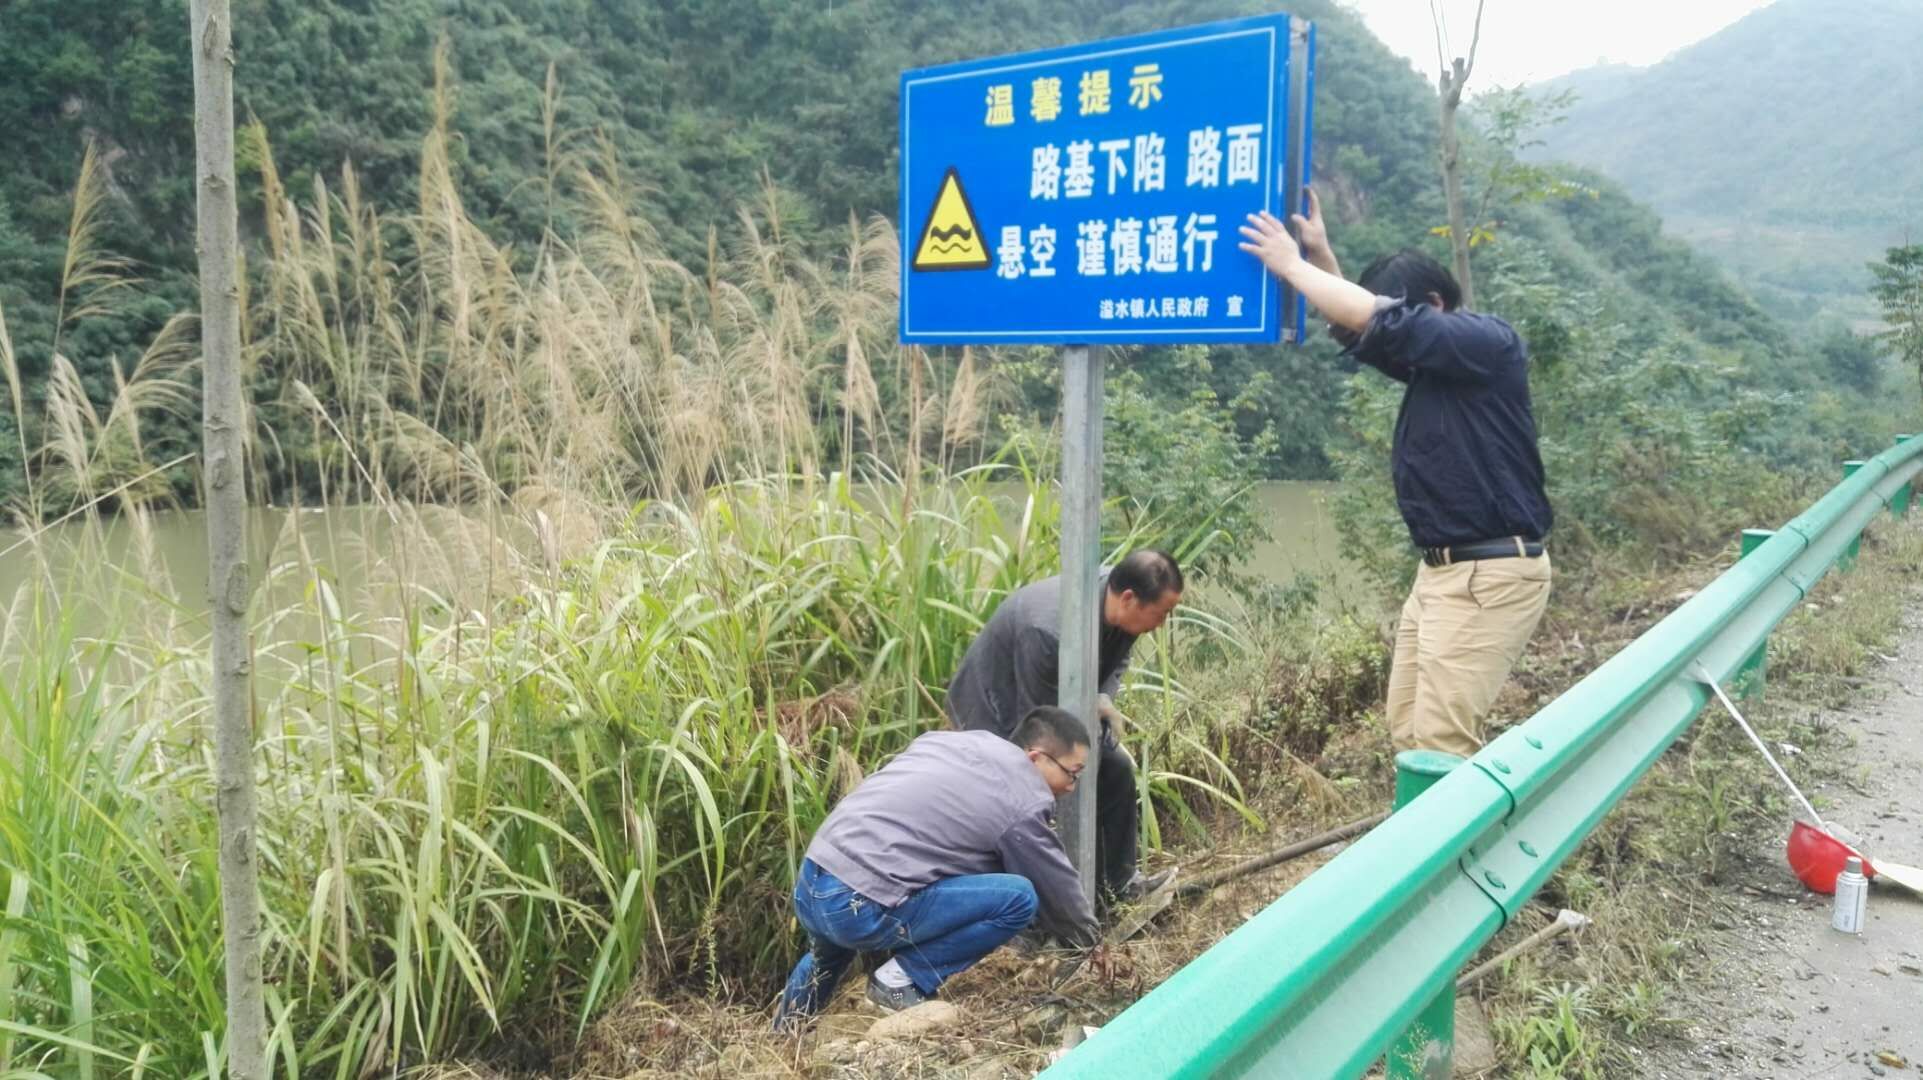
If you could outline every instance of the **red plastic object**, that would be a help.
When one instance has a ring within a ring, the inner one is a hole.
[[[1834,893],[1836,880],[1851,855],[1861,859],[1865,877],[1875,877],[1875,872],[1869,858],[1827,833],[1798,819],[1794,824],[1787,845],[1787,860],[1793,872],[1811,890],[1826,895]]]

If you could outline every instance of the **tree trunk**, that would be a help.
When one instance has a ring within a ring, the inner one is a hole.
[[[1459,139],[1457,129],[1457,113],[1460,103],[1463,82],[1467,74],[1463,59],[1456,59],[1454,73],[1444,73],[1441,80],[1440,110],[1441,163],[1455,275],[1461,288],[1463,309],[1473,310],[1475,305],[1469,256],[1470,252],[1462,183]]]
[[[214,710],[220,879],[226,968],[228,1076],[234,1080],[267,1080],[256,851],[256,809],[250,676],[252,659],[245,621],[252,587],[246,560],[246,491],[243,443],[245,416],[240,381],[240,326],[229,0],[191,0],[190,35],[195,85],[196,176],[203,371],[203,472],[210,548],[211,664]]]
[[[1485,0],[1478,0],[1471,43],[1467,56],[1446,60],[1446,36],[1441,9],[1431,0],[1431,16],[1436,35],[1440,121],[1440,159],[1448,218],[1448,228],[1454,261],[1454,273],[1461,289],[1461,308],[1472,310],[1475,306],[1469,254],[1470,244],[1462,184],[1460,150],[1457,127],[1457,115],[1466,83],[1472,71],[1479,44]]]

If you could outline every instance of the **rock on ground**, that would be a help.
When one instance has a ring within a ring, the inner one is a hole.
[[[868,1030],[867,1037],[871,1039],[899,1039],[917,1037],[958,1027],[964,1017],[961,1010],[949,1002],[934,999],[877,1020]]]

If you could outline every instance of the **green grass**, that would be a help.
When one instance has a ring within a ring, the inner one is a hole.
[[[245,315],[257,425],[248,450],[253,490],[382,517],[381,543],[312,545],[292,526],[277,541],[254,612],[265,975],[275,1069],[291,1078],[402,1074],[510,1039],[563,1048],[618,994],[691,992],[744,1003],[766,999],[797,947],[787,894],[804,844],[838,794],[939,719],[941,688],[1000,597],[1055,570],[1058,506],[1014,436],[1005,463],[968,469],[1010,433],[991,357],[895,349],[891,316],[899,255],[886,222],[851,223],[844,259],[814,264],[783,242],[773,191],[699,273],[670,263],[630,212],[634,195],[593,146],[548,165],[578,190],[580,230],[521,252],[495,242],[467,218],[438,125],[423,149],[420,212],[395,214],[365,203],[351,169],[296,207],[260,138],[264,249]],[[139,418],[190,406],[188,323],[177,319],[149,345],[103,415],[68,377],[33,448],[19,395],[10,395],[29,470],[20,521],[69,519],[75,552],[38,533],[6,558],[34,559],[33,583],[0,616],[0,1077],[198,1077],[220,1073],[224,997],[206,643],[196,597],[180,597],[152,552],[152,510],[166,506]],[[1386,651],[1368,618],[1332,617],[1288,589],[1227,618],[1189,607],[1138,653],[1127,700],[1150,847],[1201,834],[1283,792],[1301,808],[1352,818],[1358,788],[1387,774],[1378,732],[1358,732],[1380,699]],[[1660,925],[1635,899],[1682,861],[1713,868],[1731,830],[1762,813],[1747,787],[1713,782],[1735,752],[1712,735],[1661,767],[1645,813],[1616,814],[1553,887],[1605,924]],[[1659,1028],[1676,950],[1666,938],[1589,934],[1601,957],[1592,979],[1516,965],[1507,1042],[1520,1069],[1606,1070],[1611,1035]],[[1833,639],[1792,620],[1770,670],[1786,686],[1831,689],[1893,617],[1888,582]],[[1709,440],[1695,452],[1728,472],[1664,465],[1645,493],[1683,552],[1727,531],[1673,496],[1739,491],[1757,472]],[[1117,552],[1154,537],[1185,559],[1232,548],[1217,504],[1176,506],[1109,539]],[[68,254],[81,293],[131,284],[78,226]],[[1209,469],[1225,447],[1153,460],[1142,474]],[[105,558],[104,510],[133,530],[127,558]],[[1370,541],[1407,569],[1399,525],[1380,523]],[[0,312],[0,374],[19,383]],[[1623,595],[1646,601],[1652,585],[1635,577]]]
[[[363,201],[351,168],[296,207],[259,138],[265,253],[248,288],[252,493],[282,492],[295,504],[263,567],[253,618],[264,966],[275,1066],[291,1078],[406,1072],[508,1035],[560,1047],[604,1004],[635,987],[755,1001],[773,990],[797,943],[787,895],[805,843],[836,796],[940,718],[942,688],[1000,597],[1055,570],[1058,506],[1019,438],[982,466],[998,393],[985,357],[893,347],[894,230],[851,222],[843,260],[815,264],[784,243],[775,198],[742,214],[741,238],[698,273],[665,260],[617,170],[591,146],[550,164],[580,205],[580,229],[525,253],[498,244],[467,218],[438,127],[423,149],[421,212],[386,212]],[[224,1018],[207,648],[199,598],[182,596],[154,551],[155,465],[136,436],[141,416],[190,407],[188,323],[176,320],[152,342],[104,415],[78,393],[52,399],[15,518],[67,524],[29,533],[9,557],[32,561],[31,583],[0,614],[0,1075],[201,1077],[218,1073]],[[1250,634],[1191,608],[1160,639],[1185,643],[1178,662],[1154,642],[1138,650],[1135,680],[1155,692],[1134,742],[1158,808],[1198,828],[1197,804],[1216,800],[1248,816],[1226,742],[1190,733],[1189,674],[1245,647]],[[1117,551],[1160,529],[1186,560],[1222,541],[1211,504],[1184,520],[1130,521]],[[135,284],[78,225],[68,245],[81,294]],[[330,507],[324,543],[294,524],[307,501]],[[110,558],[106,511],[121,515],[127,554]],[[87,173],[75,201],[97,201],[105,190]],[[356,542],[354,517],[381,521]],[[17,374],[0,331],[0,367]]]
[[[412,586],[412,603],[358,610],[326,565],[290,560],[277,573],[304,579],[298,604],[258,615],[260,846],[273,1057],[289,1076],[353,1076],[439,1061],[509,1030],[564,1040],[626,988],[691,986],[736,999],[767,993],[793,956],[787,889],[806,842],[838,794],[939,719],[941,689],[974,632],[1006,591],[1053,571],[1055,507],[1044,481],[998,466],[920,486],[778,479],[719,487],[697,505],[642,505],[620,532],[482,610],[468,611]],[[0,684],[0,858],[9,902],[0,940],[0,992],[10,1004],[0,1055],[53,1075],[202,1076],[221,1027],[222,977],[205,649],[192,624],[129,619],[101,640],[80,639],[69,617],[10,649]],[[1248,814],[1226,752],[1151,706],[1137,741],[1159,806],[1193,822],[1197,803],[1219,800]],[[1180,705],[1186,691],[1149,644],[1139,670],[1155,701]],[[1227,622],[1190,612],[1168,636],[1238,647]],[[402,532],[396,543],[431,548],[426,536]],[[312,636],[274,639],[296,625]]]
[[[1794,813],[1789,797],[1733,722],[1713,702],[1536,898],[1543,911],[1566,905],[1596,920],[1571,946],[1525,955],[1484,988],[1506,1070],[1525,1076],[1610,1076],[1637,1067],[1627,1048],[1673,1036],[1693,994],[1719,994],[1717,964],[1700,948],[1699,935],[1758,836],[1780,835]],[[1821,710],[1842,706],[1867,692],[1862,676],[1872,660],[1897,634],[1923,564],[1923,537],[1910,519],[1872,522],[1853,572],[1828,575],[1771,636],[1765,698],[1745,704],[1745,715],[1767,740],[1793,742],[1806,751],[1785,764],[1807,790],[1814,779],[1838,774],[1836,761],[1847,735],[1825,722]],[[1515,932],[1534,928],[1528,919]]]

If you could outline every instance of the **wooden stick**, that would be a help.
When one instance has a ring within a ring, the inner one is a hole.
[[[1555,921],[1524,938],[1463,976],[1457,981],[1457,992],[1462,992],[1510,959],[1572,930],[1579,930],[1590,924],[1592,920],[1586,916],[1569,909],[1561,909]]]
[[[1338,827],[1268,853],[1187,881],[1178,888],[1177,896],[1187,898],[1202,894],[1221,884],[1266,869],[1367,832],[1389,816],[1385,811]]]

